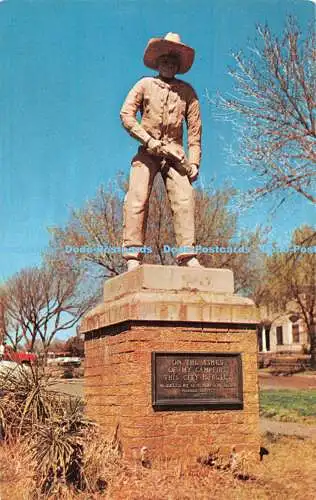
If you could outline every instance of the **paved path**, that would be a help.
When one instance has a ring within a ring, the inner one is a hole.
[[[56,391],[62,392],[74,396],[78,397],[83,398],[83,379],[81,378],[82,379],[60,380],[56,381],[56,384],[52,385],[51,388]]]
[[[267,373],[259,373],[259,384],[261,389],[269,390],[282,389],[289,389],[296,390],[303,389],[301,390],[310,389],[316,389],[316,375],[308,375],[298,374],[290,376],[274,376]]]
[[[305,438],[311,438],[316,439],[316,426],[312,426],[293,422],[283,422],[275,421],[271,419],[264,418],[260,418],[260,429],[262,433],[267,432],[267,431],[272,433],[286,435],[293,435]]]

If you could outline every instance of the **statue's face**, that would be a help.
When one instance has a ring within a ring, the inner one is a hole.
[[[168,55],[162,55],[158,60],[158,67],[159,75],[163,77],[164,78],[173,78],[177,72],[179,68],[179,60],[177,55],[170,54]]]

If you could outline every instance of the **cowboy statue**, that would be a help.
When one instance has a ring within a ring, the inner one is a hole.
[[[144,244],[150,194],[155,176],[160,171],[164,182],[172,211],[177,247],[177,264],[193,267],[202,267],[197,260],[195,250],[194,191],[191,184],[197,179],[201,154],[201,123],[199,102],[196,93],[188,83],[175,78],[176,73],[185,73],[191,68],[194,58],[194,50],[180,41],[179,35],[170,32],[163,38],[151,38],[144,53],[144,65],[159,72],[158,76],[142,78],[130,91],[122,107],[120,115],[123,125],[130,135],[142,143],[132,161],[128,191],[124,204],[123,239],[123,254],[130,271],[141,264],[141,250]],[[188,151],[188,159],[183,148],[183,121],[187,123]],[[141,114],[141,123],[136,118],[138,110]]]

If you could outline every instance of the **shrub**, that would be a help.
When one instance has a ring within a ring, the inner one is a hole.
[[[63,374],[63,378],[68,379],[72,379],[74,376],[74,367],[69,366],[65,368],[64,369]]]
[[[34,425],[45,421],[54,411],[60,403],[57,394],[49,391],[50,382],[44,374],[39,366],[26,367],[18,366],[0,373],[0,388],[1,392],[0,407],[0,421],[2,433],[2,437],[7,440],[17,438],[32,431]]]
[[[83,445],[88,429],[94,425],[89,420],[85,419],[82,413],[82,406],[80,401],[69,398],[65,406],[61,409],[59,408],[55,415],[51,415],[46,420],[35,425],[30,436],[32,444],[30,448],[36,464],[36,470],[37,484],[40,490],[44,493],[54,491],[54,493],[58,492],[58,487],[67,484],[71,484],[80,489],[84,489],[83,452]]]
[[[310,352],[310,346],[306,344],[302,344],[301,349],[302,354],[306,355],[310,354],[311,350]]]
[[[14,446],[20,442],[22,450],[28,450],[28,458],[35,468],[33,479],[35,485],[34,496],[36,491],[47,496],[55,496],[62,499],[66,487],[71,487],[75,490],[83,490],[87,492],[102,491],[106,488],[110,480],[110,473],[119,461],[119,445],[116,434],[111,442],[104,441],[98,433],[97,426],[83,415],[83,400],[51,390],[49,378],[37,367],[26,370],[20,366],[15,369],[0,375],[1,398],[0,403],[0,427],[3,439],[7,445]]]

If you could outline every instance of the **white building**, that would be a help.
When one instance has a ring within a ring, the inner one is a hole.
[[[258,328],[258,342],[259,352],[298,352],[302,353],[303,349],[310,346],[309,336],[304,322],[297,313],[293,312],[293,304],[289,313],[272,313],[265,307],[260,307],[260,315],[262,320]]]

